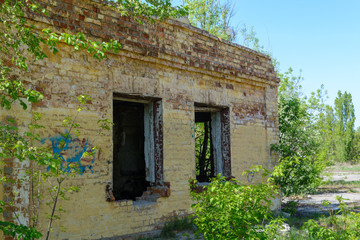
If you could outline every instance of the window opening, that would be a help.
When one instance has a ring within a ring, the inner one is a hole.
[[[154,195],[155,190],[160,196],[169,196],[169,183],[163,183],[163,153],[162,110],[161,100],[157,99],[129,98],[118,97],[113,100],[113,182],[112,192],[114,196],[115,200],[149,200],[151,195],[152,200],[157,199]]]
[[[114,124],[113,133],[114,153],[113,176],[113,193],[116,200],[125,199],[132,199],[134,200],[142,195],[149,185],[149,181],[146,180],[146,170],[144,151],[144,142],[145,138],[144,131],[144,104],[140,103],[119,101],[114,100]]]
[[[211,178],[215,176],[214,158],[211,125],[211,113],[207,112],[196,112],[195,115],[195,140],[196,162],[196,177],[199,182],[208,182]]]
[[[199,182],[208,182],[219,173],[225,176],[231,176],[230,147],[230,129],[229,108],[217,108],[199,105],[195,104],[195,151],[196,173],[196,177]]]

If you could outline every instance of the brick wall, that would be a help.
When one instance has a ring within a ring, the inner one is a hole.
[[[53,55],[48,51],[49,58],[32,64],[26,78],[28,84],[44,93],[45,98],[43,102],[32,106],[32,110],[43,114],[42,122],[47,128],[41,131],[45,144],[49,144],[56,139],[63,130],[62,119],[68,115],[76,116],[76,95],[89,94],[93,99],[89,108],[77,118],[81,128],[81,136],[76,144],[81,147],[85,144],[97,145],[101,150],[94,159],[88,161],[83,174],[78,176],[73,183],[81,186],[81,192],[70,195],[70,200],[60,203],[67,212],[55,221],[53,239],[96,239],[125,235],[155,230],[169,217],[190,214],[191,201],[189,197],[188,180],[195,178],[194,103],[230,108],[231,174],[244,182],[256,182],[258,178],[243,177],[241,173],[256,164],[262,164],[270,168],[276,159],[270,152],[270,144],[278,141],[277,98],[278,80],[269,57],[244,47],[223,41],[201,30],[175,20],[151,23],[144,20],[144,24],[140,25],[130,18],[121,16],[111,8],[98,1],[52,0],[42,2],[50,16],[28,15],[29,20],[39,28],[50,27],[57,31],[76,32],[81,31],[94,40],[106,40],[111,38],[120,41],[124,48],[117,54],[109,53],[108,58],[99,62],[83,51],[74,52],[71,47],[61,44],[59,54]],[[145,204],[139,204],[131,200],[106,202],[106,185],[112,182],[113,143],[111,131],[100,135],[96,124],[98,119],[113,118],[113,93],[131,97],[146,97],[162,99],[163,134],[163,181],[170,185],[170,196],[158,198],[156,202]],[[46,221],[39,223],[42,229],[46,228]],[[65,232],[60,232],[60,225],[66,228]],[[42,206],[43,213],[47,211],[47,206]]]
[[[134,20],[128,17],[120,17],[118,13],[111,8],[100,3],[102,1],[76,1],[72,0],[66,1],[53,1],[42,1],[50,16],[28,16],[46,24],[53,26],[62,31],[82,32],[87,34],[87,36],[103,40],[113,39],[118,40],[124,45],[124,50],[139,54],[138,58],[145,59],[147,57],[154,57],[153,61],[158,61],[165,60],[167,65],[184,68],[184,65],[223,74],[230,75],[227,77],[244,77],[263,82],[278,82],[274,69],[268,57],[245,47],[223,41],[207,32],[178,21],[172,20],[150,24],[147,20],[143,19],[144,24],[140,25]],[[231,88],[231,84],[226,87]]]

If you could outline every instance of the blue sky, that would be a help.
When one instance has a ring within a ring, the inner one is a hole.
[[[324,84],[329,96],[328,103],[332,104],[337,95],[338,90],[351,92],[357,117],[356,127],[360,126],[360,82],[360,76],[358,72],[360,68],[360,0],[260,0],[234,0],[236,7],[232,25],[241,27],[242,25],[253,26],[261,45],[272,52],[273,56],[280,62],[280,71],[284,72],[291,66],[297,74],[301,68],[304,79],[302,83],[305,94],[308,95]],[[180,0],[173,0],[174,4],[181,2]]]

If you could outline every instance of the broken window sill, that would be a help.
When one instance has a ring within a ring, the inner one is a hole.
[[[195,192],[196,193],[201,193],[205,191],[206,191],[207,186],[209,186],[211,182],[192,182],[191,185],[191,191]],[[226,180],[226,181],[230,181],[236,177],[232,176],[231,177],[227,177]]]
[[[192,183],[191,187],[191,191],[195,192],[196,193],[201,193],[206,190],[207,186],[211,183],[209,182],[195,182],[197,183]]]
[[[138,198],[137,196],[135,201],[128,199],[115,199],[115,197],[109,185],[106,186],[107,201],[110,202],[126,202],[125,206],[126,205],[135,205],[135,203],[139,202],[143,202],[156,203],[158,198],[165,197],[169,197],[170,195],[170,183],[166,182],[165,181],[163,186],[154,186],[148,187],[146,191],[139,197]],[[128,202],[133,202],[133,204],[129,204]]]

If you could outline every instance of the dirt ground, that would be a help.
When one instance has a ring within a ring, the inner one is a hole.
[[[299,202],[296,209],[297,214],[302,215],[317,213],[322,213],[330,210],[337,210],[339,205],[338,201],[336,200],[336,196],[341,196],[343,198],[350,208],[352,208],[356,211],[358,209],[360,210],[360,165],[338,165],[327,169],[324,173],[323,178],[326,182],[320,186],[316,194],[310,194],[305,196],[299,197],[294,197],[286,198],[282,201],[285,203],[292,200]],[[331,203],[328,208],[323,207],[321,203],[326,200]]]

